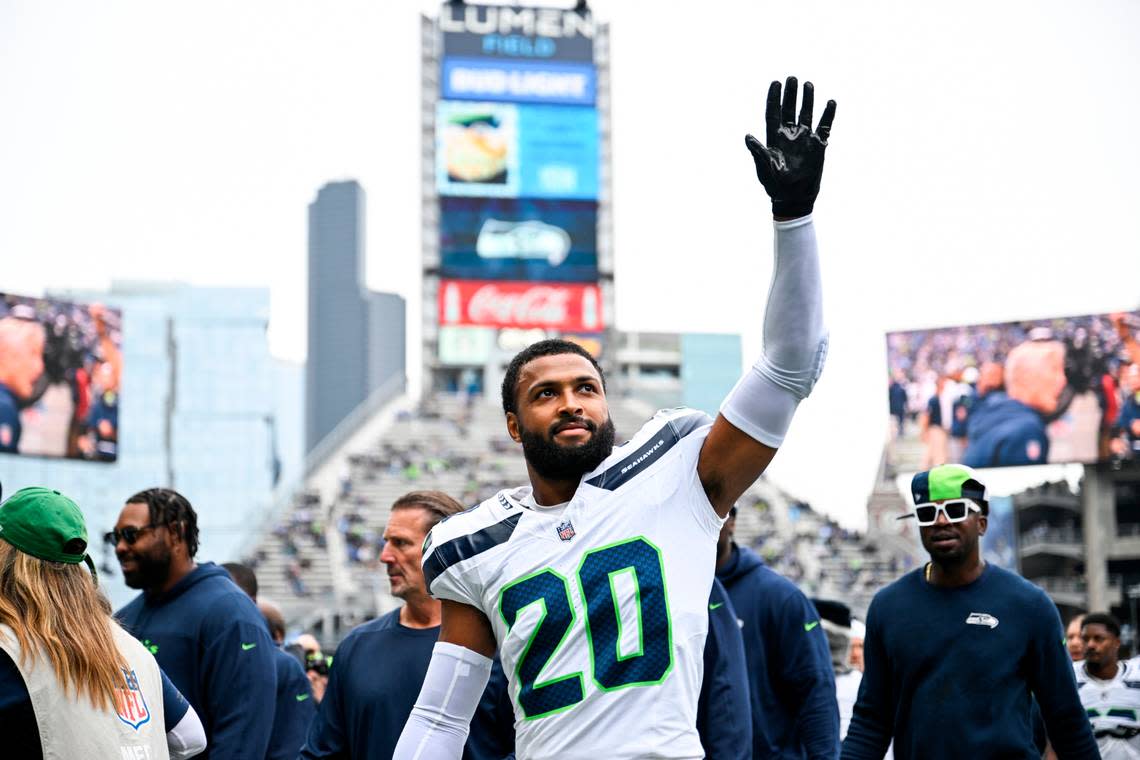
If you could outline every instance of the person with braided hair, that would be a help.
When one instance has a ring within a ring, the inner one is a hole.
[[[227,570],[211,562],[197,563],[198,531],[196,514],[188,499],[172,489],[150,488],[129,497],[114,528],[104,539],[113,546],[127,585],[143,592],[116,613],[122,625],[147,648],[201,717],[209,740],[209,751],[201,758],[265,758],[273,730],[277,683],[274,646],[266,624],[252,600],[231,581]]]

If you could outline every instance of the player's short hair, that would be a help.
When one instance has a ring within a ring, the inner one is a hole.
[[[1121,624],[1115,617],[1108,613],[1098,612],[1086,615],[1081,625],[1082,631],[1086,626],[1098,624],[1104,626],[1114,636],[1119,638],[1121,633]]]
[[[591,353],[577,343],[560,339],[547,339],[530,345],[514,356],[507,368],[501,388],[503,413],[517,413],[517,386],[522,368],[530,362],[540,357],[567,354],[575,354],[586,358],[596,370],[601,381],[603,392],[606,388],[605,377],[600,366]]]
[[[412,491],[396,499],[391,506],[391,510],[418,508],[427,514],[429,521],[428,528],[433,527],[444,519],[464,510],[463,506],[457,501],[446,493],[439,491],[423,490],[425,491]]]
[[[227,571],[234,583],[246,593],[252,600],[256,601],[258,593],[258,583],[254,570],[245,564],[233,562],[222,563],[221,567]]]
[[[171,530],[185,542],[190,559],[195,556],[199,546],[199,533],[196,513],[189,501],[175,490],[166,488],[151,488],[139,492],[127,499],[126,503],[142,503],[147,505],[150,524],[154,526],[164,526]]]

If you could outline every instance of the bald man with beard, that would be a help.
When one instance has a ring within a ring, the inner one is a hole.
[[[970,467],[986,467],[1040,464],[1048,461],[1049,441],[1046,431],[1046,418],[1056,412],[1061,394],[1067,383],[1064,371],[1065,349],[1060,341],[1028,341],[1017,346],[1010,353],[1005,363],[1005,392],[994,391],[986,396],[970,415],[967,433],[969,442],[961,463]]]

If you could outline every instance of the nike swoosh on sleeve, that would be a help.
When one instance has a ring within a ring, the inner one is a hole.
[[[805,632],[809,632],[815,628],[819,625],[819,620],[804,624],[804,628]]]
[[[256,642],[254,643],[242,643],[241,646],[242,650],[245,651],[251,650],[257,646]]]
[[[725,605],[723,604],[725,603],[710,603],[709,607],[710,611],[715,610]]]

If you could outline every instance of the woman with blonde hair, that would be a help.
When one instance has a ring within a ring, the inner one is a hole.
[[[151,653],[113,621],[108,600],[97,590],[94,565],[86,553],[87,535],[83,515],[72,500],[52,489],[22,488],[0,506],[0,733],[4,738],[3,756],[21,758],[185,758],[201,752],[207,744],[200,720],[158,667]],[[91,573],[79,566],[86,562]]]

